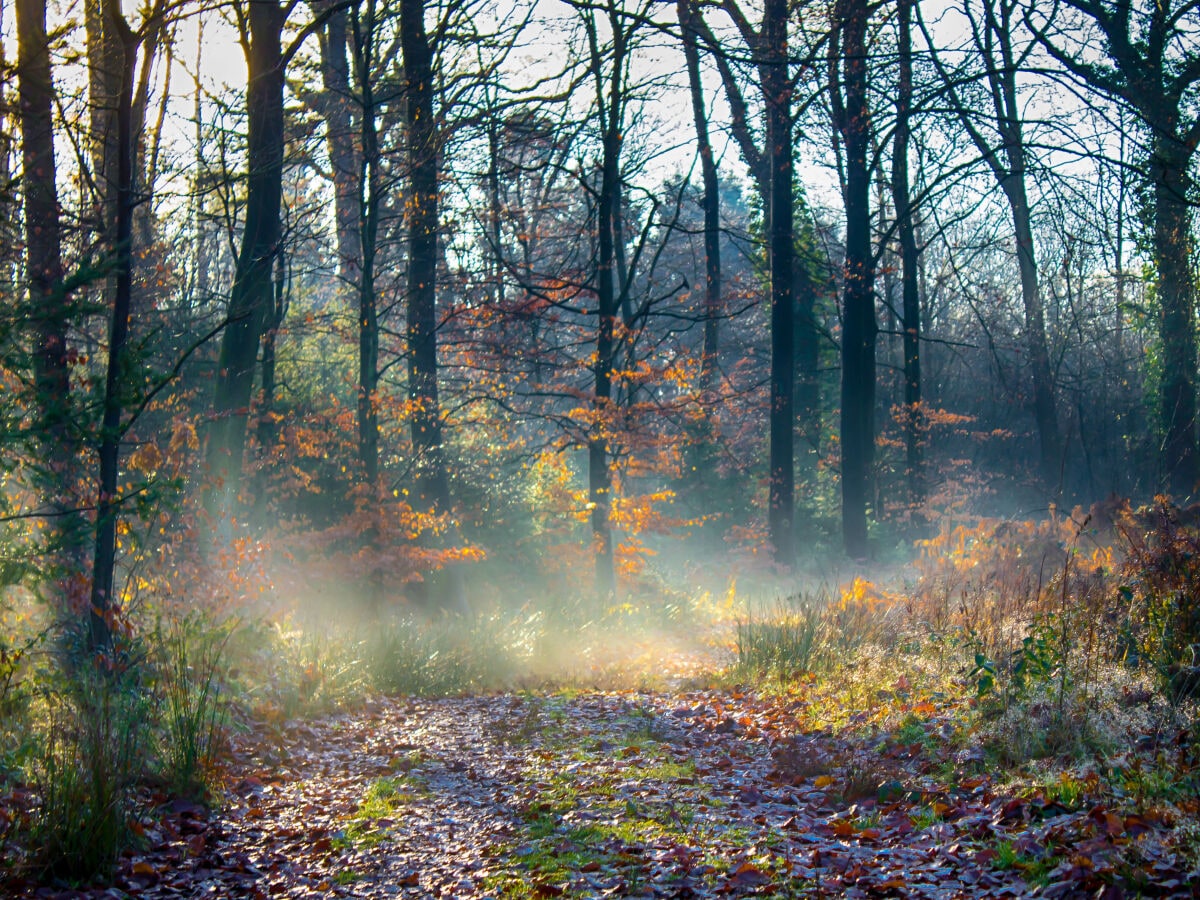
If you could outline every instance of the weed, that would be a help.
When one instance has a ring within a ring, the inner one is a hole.
[[[1064,771],[1059,774],[1058,778],[1051,781],[1044,787],[1044,795],[1047,802],[1058,804],[1069,809],[1077,809],[1081,807],[1088,794],[1097,788],[1097,780],[1094,775],[1088,778],[1080,778],[1069,772]]]
[[[995,848],[996,854],[992,861],[993,868],[1001,871],[1018,870],[1026,882],[1035,886],[1045,885],[1049,874],[1058,862],[1051,854],[1037,855],[1030,852],[1020,850],[1013,842],[1002,839]]]
[[[1121,643],[1125,660],[1130,665],[1148,665],[1156,674],[1163,692],[1176,703],[1200,693],[1200,529],[1184,522],[1179,510],[1160,499],[1155,507],[1132,512],[1126,505],[1116,523],[1126,551],[1120,574],[1124,582],[1116,593],[1124,606]]]
[[[914,829],[921,830],[931,827],[941,821],[942,817],[937,810],[932,807],[927,806],[916,809],[910,813],[910,820]]]
[[[919,717],[910,713],[903,720],[893,736],[893,741],[897,744],[903,746],[919,745],[924,746],[931,746],[934,742],[927,730],[925,721]]]
[[[842,777],[842,789],[841,793],[843,801],[848,803],[869,798],[875,798],[881,787],[888,779],[887,775],[873,760],[857,759],[845,767]]]

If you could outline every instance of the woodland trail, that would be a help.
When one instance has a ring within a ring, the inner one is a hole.
[[[931,773],[940,758],[927,745],[849,744],[830,735],[788,735],[788,706],[735,691],[674,694],[590,693],[573,696],[508,695],[438,700],[380,700],[358,711],[243,735],[225,806],[215,814],[177,803],[147,831],[148,849],[123,861],[116,885],[92,897],[529,897],[1023,897],[1035,893],[1025,876],[1040,864],[1039,897],[1132,897],[1108,881],[1134,855],[1157,896],[1195,896],[1165,848],[1162,822],[1003,794],[982,774],[944,786]],[[1005,848],[1023,862],[1005,865]]]

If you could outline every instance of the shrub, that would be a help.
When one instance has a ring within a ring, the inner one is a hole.
[[[1186,514],[1160,499],[1155,507],[1125,514],[1115,522],[1125,545],[1125,559],[1119,571],[1124,583],[1117,592],[1125,604],[1123,651],[1128,664],[1148,664],[1157,674],[1162,688],[1176,700],[1195,695],[1200,689],[1200,531]]]

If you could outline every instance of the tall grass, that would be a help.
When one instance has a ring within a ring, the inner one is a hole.
[[[57,689],[44,691],[41,704],[42,722],[32,774],[41,801],[34,815],[31,832],[32,864],[43,873],[66,879],[88,879],[110,870],[128,839],[135,785],[144,768],[151,704],[134,670],[106,672],[85,664]]]
[[[425,696],[445,696],[498,689],[512,682],[517,669],[516,661],[503,642],[504,623],[497,618],[469,622],[451,621],[427,623],[401,618],[374,630],[360,644],[371,684],[383,693]]]
[[[746,618],[736,622],[736,669],[740,675],[748,677],[765,677],[785,680],[825,670],[835,661],[831,657],[827,619],[830,604],[829,595],[822,593],[815,595],[798,595],[779,602],[775,611],[757,615],[750,609]]]
[[[161,726],[159,735],[160,757],[165,776],[175,793],[194,798],[202,798],[208,793],[210,776],[222,741],[229,710],[229,698],[225,690],[223,654],[237,623],[218,623],[198,612],[175,620],[157,620],[153,644],[157,653],[158,694],[162,704]]]

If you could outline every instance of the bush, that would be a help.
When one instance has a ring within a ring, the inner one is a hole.
[[[1120,570],[1123,583],[1118,592],[1125,605],[1124,639],[1122,649],[1127,663],[1134,665],[1147,664],[1157,674],[1160,686],[1176,701],[1200,693],[1200,531],[1185,513],[1161,500],[1155,507],[1125,514],[1116,523],[1125,547],[1125,558]]]

